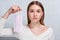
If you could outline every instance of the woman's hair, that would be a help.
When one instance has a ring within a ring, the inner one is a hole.
[[[44,8],[42,4],[40,2],[36,1],[33,1],[28,5],[27,10],[27,16],[28,24],[30,24],[31,20],[29,18],[28,14],[30,6],[34,5],[35,4],[41,7],[42,11],[43,11],[43,15],[39,21],[43,26],[44,24]]]

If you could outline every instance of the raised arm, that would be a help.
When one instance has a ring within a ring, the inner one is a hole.
[[[14,14],[19,11],[20,11],[20,7],[16,5],[13,5],[13,6],[9,8],[9,9],[0,19],[0,36],[5,35],[11,35],[12,33],[12,31],[9,27],[8,29],[3,27],[5,26],[4,25],[9,16],[9,15]]]
[[[19,6],[15,5],[13,5],[13,6],[9,8],[7,12],[0,18],[0,28],[3,28],[5,23],[9,16],[9,15],[14,14],[19,11],[21,10]]]
[[[21,10],[19,6],[15,5],[14,5],[1,17],[5,19],[6,19],[10,16],[8,15],[14,14],[19,11]]]

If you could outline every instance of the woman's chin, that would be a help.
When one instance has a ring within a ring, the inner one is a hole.
[[[35,20],[34,19],[33,23],[37,23],[39,21]]]

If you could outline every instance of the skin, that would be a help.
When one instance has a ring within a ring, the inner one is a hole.
[[[47,27],[40,24],[39,19],[40,21],[42,14],[43,16],[43,11],[42,11],[40,6],[36,5],[31,5],[33,6],[30,6],[28,14],[29,16],[30,21],[31,19],[31,23],[27,25],[29,25],[29,28],[34,35],[37,36],[41,35],[41,34],[47,30]],[[11,14],[15,14],[16,12],[21,11],[21,8],[19,6],[15,5],[14,5],[10,8],[9,9],[2,17],[2,18],[7,19],[8,19],[8,18]]]
[[[37,36],[38,36],[43,33],[43,32],[47,30],[47,27],[43,25],[41,25],[39,21],[43,15],[43,11],[42,11],[41,7],[35,4],[31,6],[30,6],[28,14],[29,16],[30,21],[31,19],[31,24],[30,22],[29,27],[31,31],[31,32]]]
[[[15,14],[16,12],[21,11],[21,8],[19,6],[15,5],[13,5],[13,6],[9,8],[7,12],[2,16],[2,18],[7,19],[11,14]]]

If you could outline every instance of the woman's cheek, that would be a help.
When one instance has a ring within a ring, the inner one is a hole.
[[[40,14],[37,15],[39,19],[40,19],[42,15]]]
[[[33,15],[34,14],[30,12],[29,15],[30,16],[32,17]]]
[[[32,13],[29,13],[29,19],[32,19],[33,16]]]

